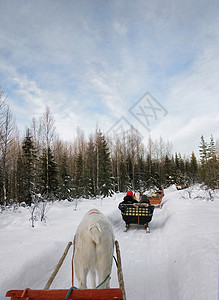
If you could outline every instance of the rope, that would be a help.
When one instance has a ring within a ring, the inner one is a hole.
[[[66,299],[68,299],[71,293],[74,289],[79,289],[77,287],[73,286],[69,289],[69,290],[65,298]],[[110,276],[110,274],[108,275],[107,276],[96,288],[97,289],[107,281]]]
[[[65,298],[65,299],[69,299],[68,298],[73,290],[74,289],[79,289],[73,286],[69,289],[69,290]]]
[[[107,276],[104,280],[105,281],[103,281],[95,288],[97,289],[107,281],[107,280],[110,276],[110,274],[108,275]]]

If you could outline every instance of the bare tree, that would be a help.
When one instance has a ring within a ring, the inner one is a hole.
[[[77,129],[77,135],[75,143],[76,143],[77,150],[77,154],[80,153],[82,153],[83,157],[84,157],[85,152],[86,148],[86,143],[84,134],[83,130],[81,130],[78,126]]]
[[[1,161],[2,182],[2,191],[3,189],[2,195],[4,203],[6,203],[7,197],[7,178],[8,174],[9,158],[9,150],[15,134],[15,130],[16,126],[15,125],[15,121],[13,116],[8,105],[6,105],[3,112],[1,120],[2,120],[1,129],[1,141],[0,145]]]
[[[40,121],[40,126],[41,126],[43,142],[45,146],[45,148],[47,148],[52,145],[51,144],[53,140],[55,133],[55,121],[53,116],[52,115],[48,106],[46,106],[46,110],[42,117]]]
[[[39,121],[38,121],[34,118],[33,117],[31,127],[31,131],[33,136],[33,140],[35,144],[37,150],[40,151],[42,139],[42,124],[41,120]]]
[[[216,155],[219,156],[219,139],[217,139],[216,142]]]
[[[4,91],[1,87],[0,85],[0,145],[1,145],[3,137],[3,133],[4,121],[4,109],[6,104],[6,100],[7,98]]]
[[[54,118],[51,114],[50,110],[48,106],[46,106],[46,110],[41,119],[42,133],[44,147],[46,151],[46,160],[47,180],[46,184],[48,188],[49,178],[49,149],[51,149],[51,147],[55,132],[55,122]]]

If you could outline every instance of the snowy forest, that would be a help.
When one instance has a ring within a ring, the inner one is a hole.
[[[199,148],[200,159],[195,156],[194,151],[189,158],[180,153],[173,153],[171,144],[161,138],[155,141],[149,138],[146,146],[133,129],[120,136],[105,136],[100,128],[95,128],[87,139],[82,131],[78,127],[77,136],[73,142],[64,142],[58,137],[55,127],[55,121],[48,106],[39,120],[33,119],[29,127],[26,127],[25,135],[21,136],[16,127],[16,122],[8,104],[4,90],[0,89],[0,205],[25,202],[28,206],[38,198],[42,200],[65,199],[71,200],[82,197],[89,198],[97,196],[108,196],[115,192],[124,192],[128,189],[143,190],[156,186],[167,187],[172,184],[190,185],[191,183],[200,182],[213,189],[218,188],[219,178],[219,153],[213,136],[207,137],[208,141],[202,136],[200,140]]]

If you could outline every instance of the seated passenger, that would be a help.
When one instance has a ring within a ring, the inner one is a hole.
[[[118,206],[121,211],[121,206],[119,205],[124,204],[129,204],[138,203],[138,201],[134,199],[133,193],[132,191],[128,191],[126,195],[123,199],[123,201],[118,205],[120,206]]]
[[[140,201],[140,203],[148,203],[146,204],[150,205],[150,201],[146,195],[142,195],[142,197]]]
[[[159,186],[157,193],[158,194],[162,194],[163,197],[164,193],[163,190],[161,186]]]

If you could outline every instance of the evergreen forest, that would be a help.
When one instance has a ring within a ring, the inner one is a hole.
[[[146,146],[133,129],[118,136],[105,136],[100,128],[95,128],[87,139],[82,131],[78,128],[76,138],[71,142],[64,142],[58,137],[55,127],[55,120],[48,107],[45,108],[45,112],[38,120],[33,119],[31,125],[26,128],[24,136],[21,136],[16,127],[16,122],[8,104],[4,91],[0,88],[0,205],[8,205],[12,203],[25,203],[30,206],[37,198],[46,199],[51,201],[55,199],[67,199],[71,201],[81,197],[90,198],[98,196],[105,197],[117,192],[125,192],[129,189],[142,191],[150,188],[162,186],[166,187],[170,185],[179,183],[188,185],[199,182],[213,189],[218,188],[219,180],[219,155],[213,136],[208,137],[208,141],[201,135],[199,147],[199,158],[192,152],[189,158],[179,153],[172,153],[171,143],[162,139],[156,140],[149,138]]]

